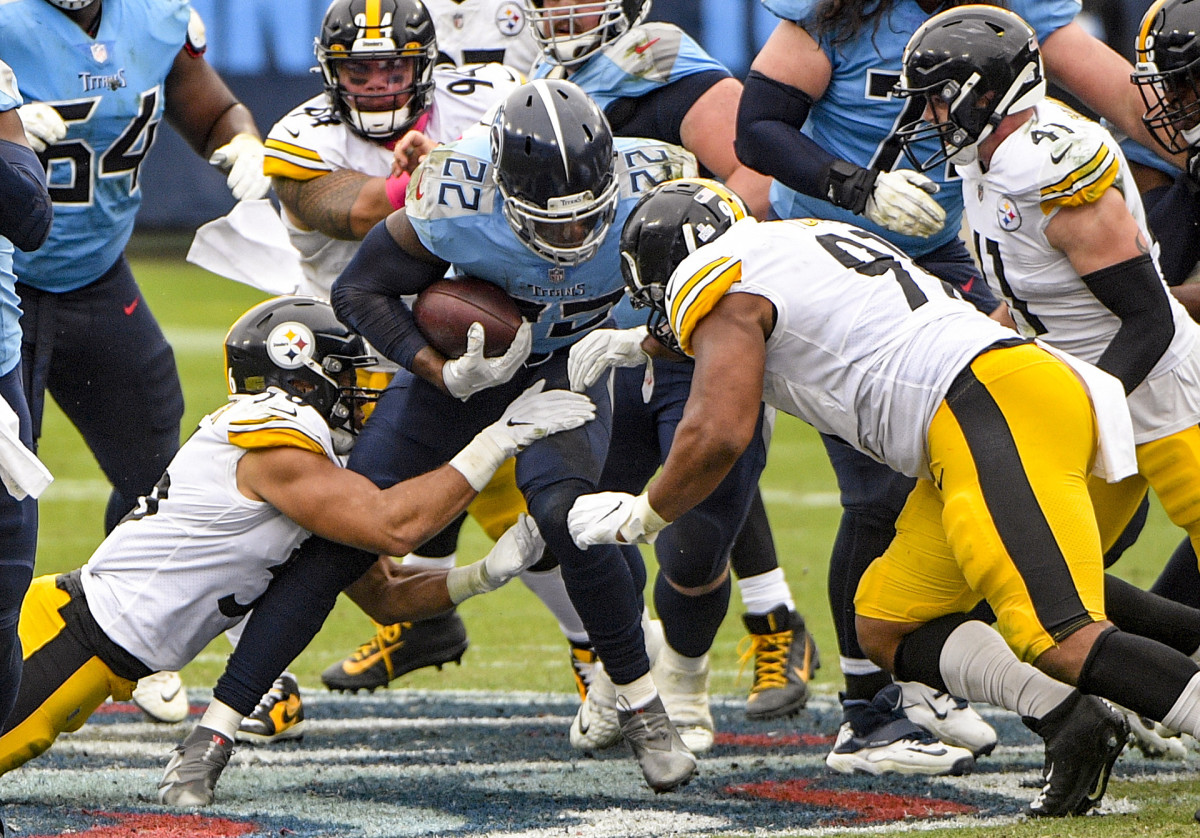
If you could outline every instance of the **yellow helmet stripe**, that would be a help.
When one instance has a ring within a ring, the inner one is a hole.
[[[1147,10],[1141,22],[1140,28],[1135,45],[1136,50],[1142,53],[1146,50],[1146,44],[1150,29],[1153,22],[1157,17],[1167,0],[1155,0]],[[1140,60],[1145,55],[1139,55]]]
[[[381,37],[380,25],[381,23],[381,0],[367,0],[364,13],[366,28],[364,35],[365,38],[374,39]]]

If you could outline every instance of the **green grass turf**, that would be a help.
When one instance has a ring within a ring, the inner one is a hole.
[[[826,567],[838,520],[836,485],[815,431],[791,417],[781,416],[762,484],[782,564],[800,611],[805,615],[823,653],[824,665],[814,686],[832,691],[840,686],[835,642],[826,599]],[[185,438],[201,416],[222,404],[226,393],[220,346],[229,323],[264,295],[186,264],[178,250],[146,248],[134,247],[134,270],[145,295],[174,346],[185,392],[186,410],[183,432]],[[418,688],[572,690],[566,645],[551,617],[529,591],[516,582],[495,593],[470,600],[461,607],[472,641],[462,666],[422,670],[405,677],[403,685]],[[82,565],[102,536],[102,516],[108,487],[77,433],[49,402],[40,453],[57,480],[42,497],[38,573],[56,572]],[[303,686],[318,687],[318,673],[372,635],[370,621],[343,597],[321,633],[294,666]],[[1117,572],[1139,585],[1150,585],[1178,537],[1157,506],[1142,538],[1117,567]],[[743,693],[751,683],[749,667],[738,680],[742,606],[735,590],[727,618],[713,648],[713,693]],[[186,683],[211,687],[220,671],[230,646],[220,637],[185,672]],[[472,522],[468,522],[460,547],[460,558],[471,561],[486,552],[489,542]]]

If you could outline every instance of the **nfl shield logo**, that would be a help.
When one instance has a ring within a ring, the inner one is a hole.
[[[558,266],[556,266],[548,269],[548,278],[551,283],[562,283],[565,279],[565,269]]]
[[[106,44],[102,43],[94,43],[91,47],[91,52],[94,59],[99,63],[105,63],[108,59],[108,52]]]
[[[465,23],[465,18],[464,14],[460,13],[453,14],[453,24],[455,28],[460,30],[464,27]]]

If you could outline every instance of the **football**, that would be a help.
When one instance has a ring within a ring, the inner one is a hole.
[[[465,352],[467,331],[472,323],[481,322],[485,332],[484,355],[489,358],[502,355],[512,342],[523,320],[514,301],[499,286],[467,275],[436,281],[419,294],[412,308],[417,326],[428,343],[448,358],[458,358]]]

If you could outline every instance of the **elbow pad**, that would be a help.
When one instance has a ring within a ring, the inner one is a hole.
[[[25,146],[0,139],[0,196],[0,233],[23,251],[33,251],[40,247],[49,234],[53,218],[53,207],[48,193],[45,172],[35,153]]]
[[[1167,291],[1151,257],[1144,254],[1081,276],[1082,280],[1101,303],[1121,320],[1121,326],[1095,365],[1121,380],[1127,395],[1131,393],[1152,370],[1169,346],[1175,334],[1174,319]]]
[[[416,354],[428,344],[417,328],[412,312],[400,297],[418,293],[425,285],[406,282],[406,278],[426,275],[433,266],[415,260],[395,241],[384,222],[380,222],[367,234],[358,250],[334,283],[331,293],[331,303],[338,318],[349,325],[388,359],[410,370]]]

